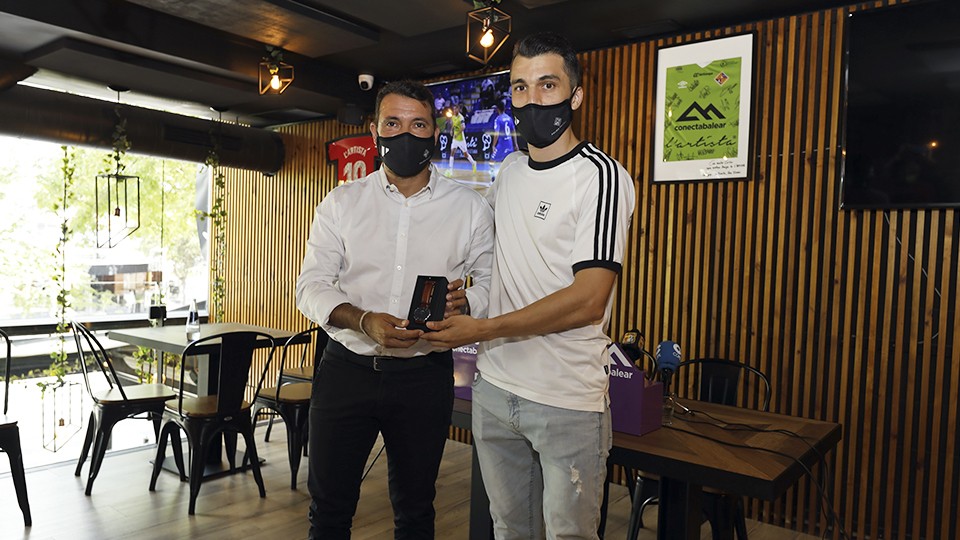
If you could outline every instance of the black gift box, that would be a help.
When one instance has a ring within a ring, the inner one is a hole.
[[[409,329],[416,329],[432,331],[424,324],[428,321],[439,321],[443,319],[445,309],[448,280],[441,276],[427,276],[419,275],[417,281],[408,314]]]

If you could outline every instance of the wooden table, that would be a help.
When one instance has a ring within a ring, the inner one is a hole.
[[[701,414],[675,417],[673,424],[641,436],[615,432],[610,457],[613,463],[660,476],[658,539],[700,539],[702,487],[709,487],[740,495],[774,501],[806,473],[796,459],[810,469],[840,442],[842,430],[839,424],[690,400],[680,400],[685,405]],[[478,496],[477,489],[483,490],[479,469],[474,458],[471,494],[470,540],[486,540],[492,537],[488,501],[485,491]],[[761,433],[743,430],[724,430],[702,412],[728,423],[744,424],[763,429],[782,429],[798,433],[807,442],[779,433]],[[470,428],[471,402],[457,399],[454,404],[453,426]],[[745,445],[761,449],[734,448],[728,444]],[[776,455],[765,450],[774,451],[784,455]]]
[[[111,330],[106,333],[109,339],[180,355],[189,342],[184,325],[158,327],[145,327]],[[219,340],[212,340],[196,349],[208,360],[198,362],[198,376],[197,389],[199,395],[210,395],[217,393],[217,378],[209,374],[218,372],[220,363],[219,352]],[[246,331],[257,331],[273,336],[277,346],[281,345],[295,333],[289,331],[239,323],[214,323],[200,325],[200,337],[204,337],[227,332]],[[226,471],[222,462],[219,441],[212,443],[204,476],[214,476]],[[269,347],[270,341],[259,337],[255,344],[257,348]],[[308,335],[302,343],[309,343]],[[171,460],[165,460],[165,464]]]
[[[841,439],[842,429],[839,424],[690,400],[682,400],[695,414],[675,416],[673,424],[641,436],[615,433],[611,459],[614,463],[660,475],[660,497],[658,523],[658,538],[682,539],[696,539],[700,537],[702,487],[709,487],[740,495],[774,501],[805,474],[804,466],[811,468],[833,449]],[[802,436],[804,441],[786,434],[724,429],[718,423],[747,425],[766,430],[787,430]],[[758,449],[738,448],[729,445],[744,445]],[[722,422],[718,422],[701,413],[707,413]]]

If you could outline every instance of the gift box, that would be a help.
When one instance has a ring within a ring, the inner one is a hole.
[[[619,344],[612,344],[609,349],[610,404],[613,430],[634,435],[642,435],[661,427],[663,404],[662,384],[648,379],[644,371],[636,367]]]
[[[419,275],[416,284],[408,313],[409,329],[418,329],[426,331],[431,331],[426,325],[426,321],[442,321],[445,309],[448,280],[441,276],[429,276]]]

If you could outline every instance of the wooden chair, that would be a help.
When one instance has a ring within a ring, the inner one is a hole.
[[[4,331],[0,329],[0,337],[5,343],[6,355],[4,373],[4,383],[3,414],[0,418],[0,451],[6,452],[10,462],[11,473],[14,483],[17,499],[22,512],[25,526],[32,526],[32,521],[28,499],[18,424],[16,419],[8,417],[10,370],[11,366],[11,343],[9,337]]]
[[[312,388],[312,369],[310,381],[304,382],[298,376],[307,369],[304,368],[306,355],[311,348],[308,344],[297,344],[305,338],[316,334],[316,346],[320,347],[322,341],[325,347],[327,336],[321,327],[314,327],[291,336],[284,344],[275,380],[267,381],[271,366],[270,361],[265,365],[257,386],[252,410],[254,419],[263,411],[267,410],[277,412],[286,425],[288,453],[291,472],[291,489],[296,489],[297,475],[302,453],[306,447],[310,401]],[[289,352],[300,348],[300,366],[287,371]]]
[[[75,472],[78,477],[92,445],[93,449],[85,491],[86,496],[91,494],[93,485],[101,467],[114,425],[119,421],[143,414],[154,423],[155,436],[159,434],[160,422],[166,401],[176,397],[171,389],[161,384],[124,384],[104,348],[94,334],[80,323],[73,321],[72,326],[84,382],[94,404],[89,419],[85,438]],[[98,382],[100,373],[106,385]]]
[[[768,411],[771,392],[769,380],[762,372],[744,363],[721,359],[707,359],[686,360],[679,364],[677,372],[681,379],[678,389],[686,388],[689,381],[698,400],[733,406],[751,406],[763,411]],[[745,517],[742,497],[715,490],[705,490],[703,494],[703,510],[715,538],[720,537],[722,529],[732,525],[739,540],[747,540]],[[647,505],[656,504],[658,497],[658,483],[656,478],[644,478],[635,486],[634,506],[628,525],[627,539],[636,539],[639,529],[643,527],[642,514]],[[642,501],[638,508],[637,501]]]
[[[275,341],[269,334],[253,331],[239,331],[222,333],[200,338],[188,344],[181,355],[179,392],[176,400],[168,403],[164,412],[165,421],[159,437],[150,488],[154,492],[164,458],[167,438],[170,438],[174,456],[183,481],[184,475],[180,434],[181,429],[186,433],[190,449],[190,486],[189,515],[195,514],[196,499],[203,479],[204,466],[215,438],[223,435],[230,469],[235,471],[236,435],[242,435],[246,444],[246,451],[250,458],[250,464],[261,498],[265,497],[265,490],[260,470],[260,464],[253,436],[251,417],[251,405],[244,397],[256,342],[260,338],[269,341],[269,357],[273,356]],[[209,375],[216,380],[216,394],[192,397],[184,394],[184,377],[187,358],[199,354],[219,354],[219,369]],[[212,344],[217,352],[209,352]]]

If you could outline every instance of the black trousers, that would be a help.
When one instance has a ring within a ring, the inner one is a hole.
[[[419,366],[411,369],[377,371],[370,365],[358,365],[358,361],[371,359],[355,355],[331,338],[315,370],[310,412],[308,486],[312,499],[309,515],[311,539],[349,539],[352,522],[359,498],[362,472],[379,432],[386,446],[389,492],[394,514],[394,539],[433,539],[434,533],[436,480],[450,423],[453,395],[452,356],[450,352],[434,353],[419,361]]]

